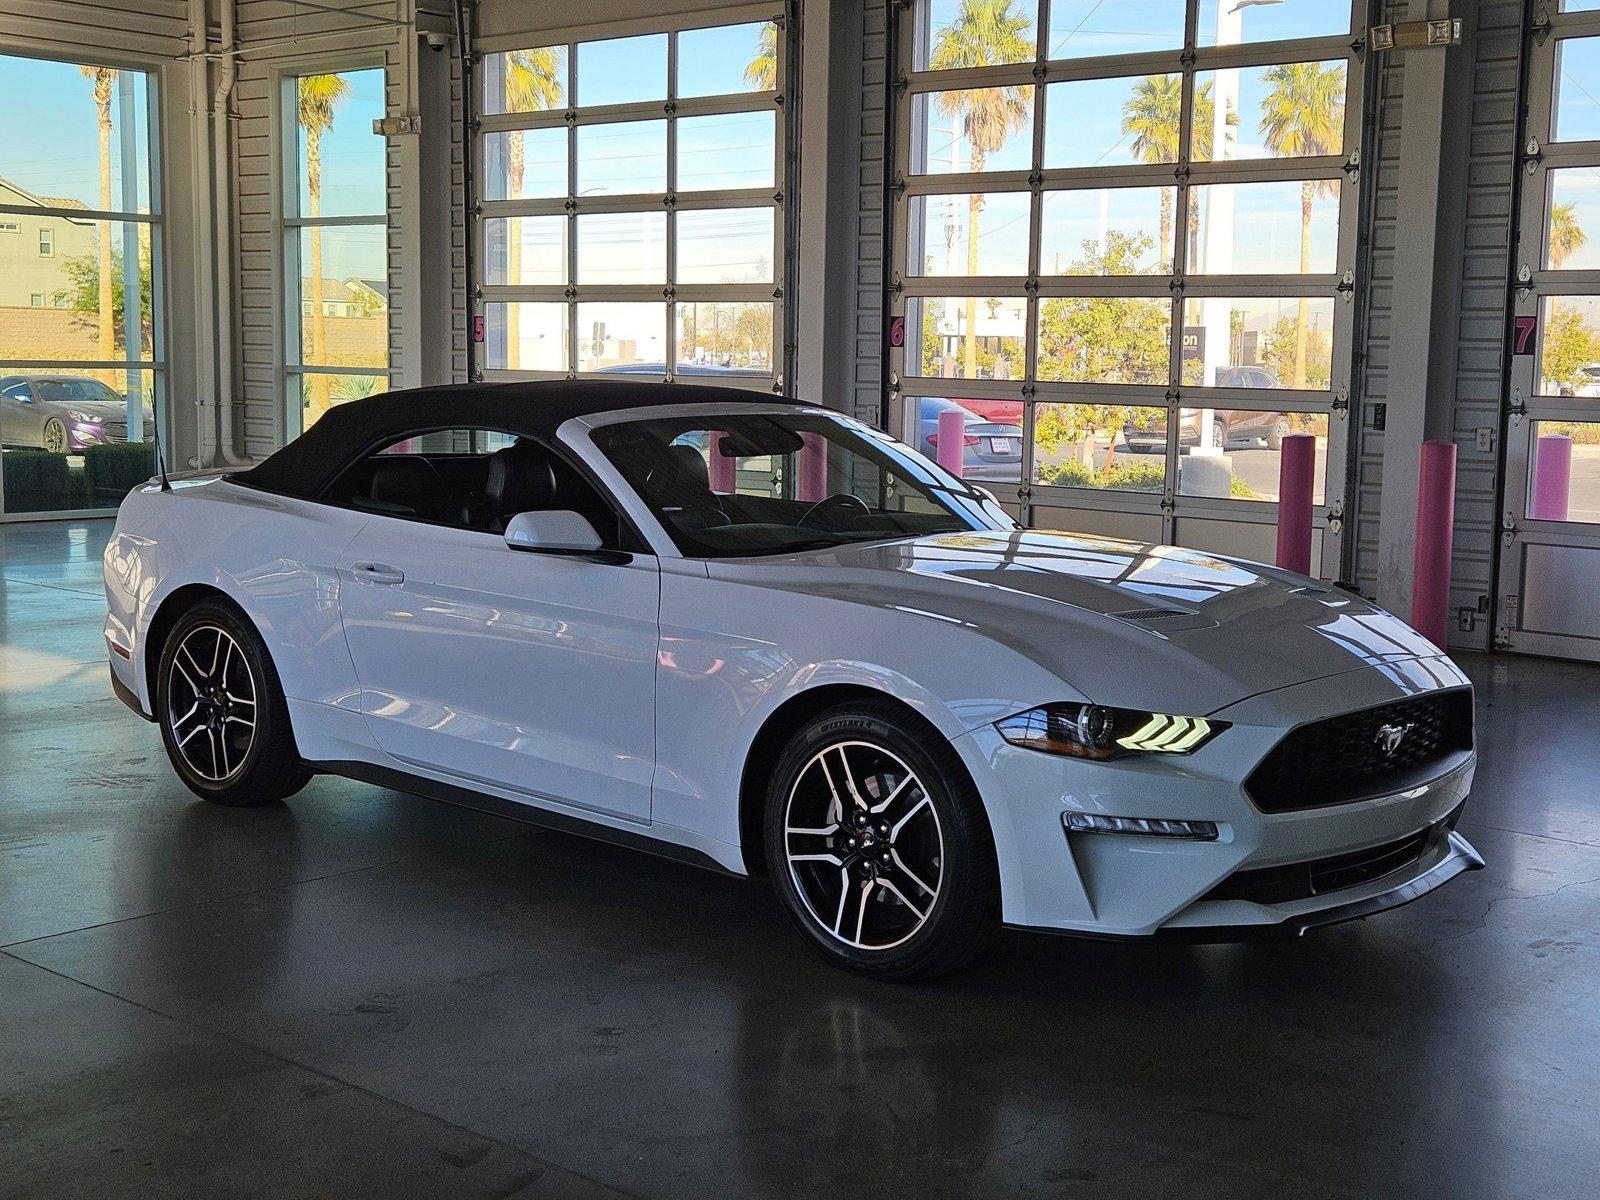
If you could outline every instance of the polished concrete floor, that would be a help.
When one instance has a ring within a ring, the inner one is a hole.
[[[1600,670],[1529,660],[1467,659],[1479,691],[1484,762],[1463,827],[1490,863],[1419,904],[1289,945],[1181,948],[1017,939],[983,972],[930,987],[870,985],[821,966],[788,932],[765,889],[528,826],[344,781],[320,778],[286,805],[241,812],[198,803],[172,777],[155,731],[110,696],[100,635],[99,559],[107,524],[0,527],[0,1196],[770,1196],[1595,1197],[1600,1189]]]

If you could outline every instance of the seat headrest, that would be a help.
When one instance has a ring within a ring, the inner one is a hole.
[[[491,514],[503,524],[519,513],[556,507],[557,481],[549,451],[535,442],[523,439],[490,455],[485,496]]]
[[[696,492],[710,492],[709,470],[706,460],[694,446],[682,444],[675,444],[668,447],[669,452],[677,467],[677,474],[682,480],[684,486],[693,488]]]
[[[434,466],[424,459],[408,456],[378,456],[373,470],[369,492],[372,499],[381,503],[406,508],[421,516],[438,517],[448,499],[443,481]]]

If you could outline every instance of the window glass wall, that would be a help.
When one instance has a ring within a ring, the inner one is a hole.
[[[901,20],[905,86],[898,117],[895,285],[905,338],[890,354],[904,435],[914,436],[929,404],[955,403],[979,417],[1008,405],[1026,451],[1015,492],[998,489],[1024,511],[1037,504],[1143,512],[1159,518],[1169,540],[1184,510],[1246,521],[1270,520],[1284,438],[1305,435],[1316,441],[1316,504],[1332,509],[1342,502],[1350,355],[1361,68],[1349,43],[1366,21],[1365,6],[1306,0],[1241,5],[1228,0],[1134,0],[1113,6],[1070,0],[917,0]],[[1580,204],[1581,181],[1565,185]],[[1322,544],[1337,556],[1337,535]]]
[[[160,279],[162,248],[159,195],[151,150],[155,103],[150,75],[112,66],[0,55],[0,108],[14,115],[38,108],[39,96],[51,97],[50,121],[0,121],[0,464],[0,515],[109,508],[155,472],[155,422],[165,378]]]
[[[287,310],[296,315],[286,331],[285,372],[290,436],[314,424],[331,406],[383,390],[387,386],[389,358],[386,139],[373,132],[373,122],[385,116],[385,75],[381,68],[303,74],[283,80],[284,169],[282,246]]]
[[[771,387],[780,377],[782,250],[782,34],[777,19],[496,51],[483,56],[478,151],[483,170],[481,333],[477,362],[489,378],[620,374]]]

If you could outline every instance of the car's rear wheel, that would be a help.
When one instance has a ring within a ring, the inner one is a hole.
[[[999,888],[992,841],[982,805],[954,750],[926,729],[915,727],[893,702],[861,702],[830,709],[808,722],[789,742],[770,780],[764,826],[768,867],[784,907],[805,938],[830,961],[869,977],[904,980],[932,977],[968,964],[990,944],[999,924]]]
[[[279,679],[259,635],[232,606],[216,600],[203,600],[184,612],[170,629],[162,648],[157,677],[157,713],[167,753],[181,780],[196,794],[224,805],[245,806],[263,804],[295,794],[312,776],[299,760]]]
[[[1214,417],[1212,425],[1212,447],[1221,450],[1227,448],[1229,439],[1229,428],[1226,420],[1221,417]]]
[[[43,448],[50,453],[63,454],[68,451],[68,437],[65,425],[59,418],[51,417],[44,424],[41,437],[41,443]]]

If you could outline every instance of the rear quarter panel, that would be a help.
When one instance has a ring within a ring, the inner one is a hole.
[[[127,661],[114,654],[111,661],[149,713],[155,710],[149,682],[162,649],[148,637],[153,619],[176,591],[194,584],[216,589],[236,602],[257,627],[267,645],[287,696],[292,700],[337,707],[359,714],[359,690],[342,628],[338,600],[340,555],[366,520],[358,513],[259,492],[218,479],[176,484],[170,493],[151,486],[133,491],[120,507],[116,529],[104,553],[108,607],[107,636],[131,652]]]

